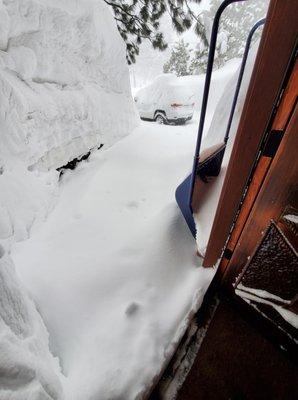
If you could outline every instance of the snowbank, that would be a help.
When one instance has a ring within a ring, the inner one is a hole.
[[[2,51],[0,55],[1,70],[0,75],[1,124],[5,122],[6,126],[1,135],[1,143],[10,153],[18,155],[27,165],[40,170],[56,168],[83,154],[102,143],[111,144],[128,133],[136,124],[136,122],[130,90],[128,70],[126,65],[124,44],[120,38],[110,11],[102,1],[61,2],[21,0],[1,4],[1,8],[8,21],[8,32],[2,33]]]
[[[58,400],[63,398],[60,368],[57,359],[54,358],[49,351],[48,338],[48,333],[40,316],[35,307],[34,303],[28,296],[15,272],[12,261],[9,256],[5,253],[4,248],[0,246],[0,346],[0,399],[19,400]]]
[[[50,185],[54,189],[57,174],[51,173],[45,178],[40,172],[53,170],[97,147],[102,143],[109,146],[130,132],[138,123],[130,90],[128,69],[126,64],[124,44],[118,32],[110,10],[103,1],[84,1],[20,0],[5,2],[0,0],[1,27],[0,37],[0,188],[6,197],[0,196],[0,239],[7,238],[17,231],[16,239],[22,239],[28,236],[27,232],[37,214],[48,214]]]
[[[13,243],[27,238],[47,216],[55,204],[58,193],[58,174],[55,169],[99,146],[102,142],[108,147],[125,136],[137,125],[138,121],[130,91],[129,75],[125,57],[125,47],[108,6],[101,0],[22,0],[0,1],[0,207],[0,253],[7,252]],[[48,334],[33,303],[26,294],[14,271],[13,263],[8,256],[0,258],[0,398],[13,400],[62,399],[61,376],[58,365],[48,350]]]

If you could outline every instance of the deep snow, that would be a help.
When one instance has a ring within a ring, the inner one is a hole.
[[[0,129],[0,239],[10,242],[27,238],[34,223],[44,220],[55,202],[58,175],[55,169],[64,165],[69,161],[104,143],[106,147],[128,134],[139,123],[130,91],[129,74],[125,58],[125,46],[117,30],[115,22],[108,6],[101,0],[68,1],[48,0],[24,0],[4,1],[0,0]]]
[[[200,268],[201,260],[196,254],[196,245],[176,204],[174,194],[178,185],[190,171],[196,139],[198,120],[194,119],[184,126],[161,126],[151,122],[143,122],[132,134],[115,144],[109,149],[95,152],[88,162],[82,162],[76,170],[65,174],[60,185],[60,196],[56,207],[44,225],[35,227],[30,239],[14,246],[12,254],[18,273],[38,306],[50,335],[50,349],[59,359],[65,379],[61,379],[66,399],[133,399],[146,391],[169,357],[186,326],[189,317],[200,305],[204,294],[216,270]],[[227,66],[217,77],[217,87],[211,91],[209,118],[212,113],[212,108],[223,92],[225,83],[235,70],[235,66]],[[199,78],[196,87],[201,92],[204,80]]]
[[[0,78],[1,112],[5,129],[1,137],[1,145],[9,152],[24,160],[31,169],[46,170],[59,167],[102,143],[111,144],[128,133],[137,125],[131,96],[128,70],[125,60],[125,46],[119,35],[109,8],[103,1],[89,0],[80,1],[36,0],[17,0],[1,3],[1,11],[8,17],[7,32],[2,32],[3,51],[0,52]]]
[[[174,191],[187,172],[193,151],[197,126],[195,121],[186,127],[164,126],[144,122],[136,131],[107,150],[95,153],[88,162],[84,162],[76,170],[65,175],[61,184],[60,200],[45,224],[35,231],[30,239],[15,246],[12,255],[20,276],[36,302],[50,334],[50,347],[54,355],[58,356],[66,379],[64,387],[67,399],[133,399],[147,388],[170,354],[174,344],[183,332],[190,313],[200,305],[204,293],[213,275],[215,270],[200,268],[201,261],[196,255],[195,243],[175,202]]]
[[[145,122],[131,134],[108,149],[95,152],[88,162],[81,163],[77,169],[64,175],[59,188],[57,205],[43,225],[34,224],[31,238],[13,246],[12,257],[21,280],[32,295],[49,333],[50,351],[59,359],[61,371],[53,370],[54,378],[60,380],[66,400],[97,399],[112,399],[130,400],[145,392],[171,355],[175,345],[183,333],[190,315],[200,306],[204,294],[214,274],[214,269],[201,269],[201,260],[196,255],[196,245],[176,204],[174,196],[175,189],[189,172],[195,144],[198,121],[195,119],[185,126],[160,126],[154,123]],[[236,68],[228,66],[218,76],[218,85],[212,92],[209,114],[224,89],[224,83]],[[29,354],[24,353],[23,368],[30,362]],[[197,90],[202,91],[203,79],[199,78],[196,86]],[[50,391],[54,381],[48,378],[47,383]],[[18,391],[14,391],[14,399],[18,399]]]
[[[197,132],[197,120],[180,127],[144,123],[133,131],[138,122],[130,92],[124,49],[110,12],[102,1],[15,0],[0,2],[1,25],[0,30],[0,191],[0,238],[2,243],[0,265],[0,351],[0,399],[18,400],[55,399],[133,399],[146,391],[167,360],[185,328],[189,317],[199,306],[215,271],[200,269],[201,261],[196,255],[196,246],[174,200],[175,188],[190,171]],[[208,116],[207,126],[226,82],[238,63],[232,64],[215,73]],[[103,142],[107,145],[72,172],[66,173],[59,184],[56,168]],[[193,90],[199,105],[204,77],[186,77],[180,79]],[[28,240],[13,244],[31,236]]]
[[[46,400],[62,398],[63,389],[61,383],[62,378],[58,360],[53,357],[49,350],[48,332],[32,300],[15,272],[11,258],[5,252],[4,248],[0,244],[0,367],[0,400]]]
[[[115,22],[108,6],[101,0],[22,0],[0,1],[0,223],[0,327],[0,400],[24,400],[59,399],[63,397],[63,377],[49,350],[47,330],[33,302],[28,296],[19,278],[9,254],[11,244],[29,237],[32,229],[43,223],[59,198],[58,172],[54,169],[104,143],[106,148],[128,134],[139,122],[130,92],[129,75],[125,57],[125,46],[117,30]]]

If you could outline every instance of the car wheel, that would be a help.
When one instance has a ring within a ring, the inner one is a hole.
[[[158,113],[155,117],[155,121],[159,124],[166,124],[166,119],[164,115],[159,113],[159,115]]]

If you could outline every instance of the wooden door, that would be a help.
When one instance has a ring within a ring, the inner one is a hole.
[[[237,301],[257,314],[270,323],[281,341],[291,347],[298,343],[298,163],[298,63],[294,56],[289,73],[287,84],[282,96],[267,139],[262,148],[243,203],[226,248],[226,255],[222,260],[220,268],[223,275],[223,286]]]
[[[239,211],[243,197],[246,192],[259,150],[260,146],[268,132],[268,127],[270,123],[279,99],[283,95],[286,83],[285,75],[294,50],[298,32],[297,27],[298,0],[288,1],[271,0],[255,64],[238,128],[223,187],[221,193],[208,244],[204,261],[206,267],[213,266],[221,256],[227,240]],[[269,166],[270,160],[263,158],[262,162],[265,169]],[[288,107],[285,102],[283,107]],[[277,125],[277,131],[281,126]]]

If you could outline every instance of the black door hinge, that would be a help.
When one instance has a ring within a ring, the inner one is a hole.
[[[223,255],[223,257],[227,259],[228,260],[230,260],[233,254],[233,251],[227,248],[225,248]]]
[[[273,158],[277,151],[284,134],[284,131],[280,130],[272,130],[269,135],[266,141],[262,154],[264,156]]]

